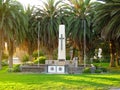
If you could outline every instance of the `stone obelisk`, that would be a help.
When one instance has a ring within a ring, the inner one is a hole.
[[[58,49],[58,59],[59,61],[63,61],[66,60],[66,43],[65,30],[65,25],[59,25],[59,36]]]

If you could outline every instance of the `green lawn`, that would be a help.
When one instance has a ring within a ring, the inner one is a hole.
[[[83,74],[73,75],[67,74],[63,75],[47,74],[37,74],[15,73],[8,73],[3,70],[1,71],[0,72],[0,90],[109,90],[111,88],[120,88],[120,74]]]

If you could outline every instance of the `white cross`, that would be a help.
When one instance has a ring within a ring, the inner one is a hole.
[[[59,38],[61,41],[61,51],[63,48],[63,38],[64,40],[62,33],[60,38]]]

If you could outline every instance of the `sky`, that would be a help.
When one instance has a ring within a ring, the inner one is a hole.
[[[17,0],[22,3],[25,7],[29,4],[32,6],[35,5],[41,5],[42,3],[40,2],[45,0]],[[97,1],[95,0],[90,0],[93,1]]]
[[[41,0],[17,0],[22,3],[25,7],[29,4],[32,6],[35,5],[40,5],[42,3],[39,1],[43,1]]]

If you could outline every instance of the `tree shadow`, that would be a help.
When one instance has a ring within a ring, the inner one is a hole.
[[[24,85],[34,85],[32,86],[37,85],[39,87],[43,87],[50,88],[59,87],[59,89],[66,88],[66,90],[70,88],[71,86],[73,89],[74,90],[77,88],[79,88],[79,89],[83,87],[92,87],[99,88],[97,87],[102,88],[107,88],[111,86],[115,87],[114,86],[116,85],[108,83],[104,83],[105,81],[110,82],[115,82],[119,83],[120,82],[120,78],[115,78],[111,76],[109,77],[106,75],[99,75],[89,74],[85,75],[87,74],[83,75],[85,74],[73,75],[63,75],[49,74],[51,75],[45,74],[17,74],[19,75],[13,74],[6,74],[5,76],[4,74],[3,80],[1,77],[0,82],[6,83],[7,82],[11,83],[12,82],[13,82],[17,84],[18,83],[20,83]]]

